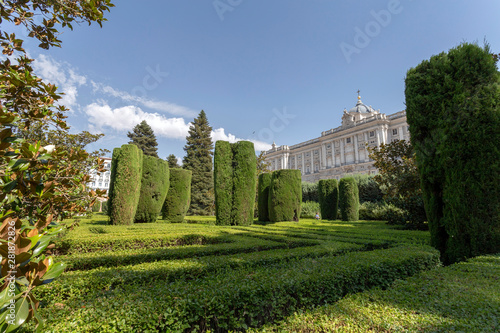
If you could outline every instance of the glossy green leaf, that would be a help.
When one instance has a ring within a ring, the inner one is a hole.
[[[52,266],[42,278],[43,281],[50,280],[51,280],[58,277],[64,270],[66,267],[67,266],[63,263],[56,263],[52,265]]]

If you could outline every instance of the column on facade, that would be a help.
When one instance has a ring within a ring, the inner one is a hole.
[[[382,135],[383,143],[386,144],[387,144],[388,136],[388,127],[387,125],[383,125],[382,127],[382,131],[383,137]]]
[[[376,132],[377,146],[380,146],[381,142],[380,135],[381,135],[379,127],[378,129],[377,127]]]
[[[322,164],[321,168],[323,169],[326,169],[327,165],[326,152],[326,143],[324,143],[322,144],[321,157]]]
[[[369,133],[367,132],[362,133],[364,134],[365,142],[365,149],[364,147],[365,151],[364,162],[368,162],[369,158],[368,157],[367,144],[369,144]]]
[[[354,134],[354,152],[355,162],[356,164],[359,163],[359,159],[358,142],[358,135],[356,134]]]
[[[314,150],[311,150],[310,154],[311,158],[310,157],[311,170],[310,168],[311,173],[314,173]]]
[[[344,147],[344,141],[345,139],[343,138],[341,139],[340,140],[340,164],[341,166],[345,164]]]
[[[403,126],[401,126],[398,131],[399,131],[399,136],[400,140],[403,140],[404,139],[403,132]]]
[[[302,174],[305,174],[306,170],[305,169],[305,154],[306,153],[302,152]]]

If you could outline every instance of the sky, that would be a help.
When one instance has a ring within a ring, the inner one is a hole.
[[[37,74],[57,86],[65,93],[62,103],[71,109],[67,119],[73,133],[87,131],[106,134],[102,139],[88,147],[89,151],[98,148],[112,149],[128,142],[127,132],[144,119],[153,128],[158,142],[158,154],[162,159],[173,153],[180,159],[185,155],[184,148],[189,125],[202,109],[206,112],[214,140],[249,140],[254,142],[257,151],[269,149],[273,141],[278,145],[292,145],[321,136],[321,132],[340,126],[343,110],[355,106],[359,89],[363,102],[384,113],[391,114],[405,109],[404,80],[407,71],[432,56],[447,51],[463,42],[488,42],[495,53],[500,53],[500,0],[373,0],[215,0],[193,1],[178,0],[116,1],[101,29],[98,25],[75,25],[73,31],[62,30],[62,48],[40,49],[35,42],[26,38],[25,46],[35,61],[34,67]]]

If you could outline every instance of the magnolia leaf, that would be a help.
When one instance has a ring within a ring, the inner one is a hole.
[[[56,263],[52,265],[52,266],[43,277],[42,280],[45,281],[52,280],[56,278],[64,271],[65,267],[64,263]],[[49,282],[44,282],[47,283]]]
[[[14,331],[24,323],[28,317],[29,313],[29,303],[27,298],[20,298],[22,299],[18,299],[15,305],[15,310],[16,312],[14,321],[14,325],[9,325],[7,328],[6,333]]]
[[[42,237],[38,241],[33,249],[33,257],[35,257],[42,253],[47,247],[49,245],[51,238],[50,236],[45,235],[41,235]]]

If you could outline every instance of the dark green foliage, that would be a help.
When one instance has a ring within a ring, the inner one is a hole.
[[[110,196],[108,204],[108,212],[111,224],[119,225],[124,224],[128,225],[133,224],[139,200],[141,185],[143,158],[142,151],[135,145],[126,144],[119,148],[114,148],[112,159]]]
[[[191,171],[178,168],[170,169],[170,185],[162,210],[162,217],[163,219],[173,223],[179,223],[183,221],[189,207],[191,195],[191,185],[192,173]]]
[[[188,212],[191,215],[212,215],[214,203],[212,159],[213,151],[213,145],[211,137],[211,133],[212,129],[209,125],[205,112],[202,110],[197,118],[195,118],[190,127],[189,134],[186,138],[187,142],[184,148],[186,152],[183,162],[183,168],[192,171],[191,202]]]
[[[173,154],[171,154],[167,157],[167,161],[169,165],[170,170],[171,169],[176,168],[180,168],[180,166],[178,164],[176,156]]]
[[[248,141],[241,141],[233,144],[223,141],[216,141],[215,154],[214,160],[215,164],[214,171],[215,191],[216,213],[218,225],[248,225],[252,223],[256,189],[256,157],[253,143]]]
[[[143,170],[142,175],[140,197],[135,218],[135,223],[148,223],[155,222],[161,210],[169,188],[169,170],[168,163],[161,159],[151,156],[144,155],[143,160]]]
[[[500,252],[500,114],[499,103],[500,99],[499,76],[495,61],[487,46],[483,48],[476,45],[465,43],[445,53],[434,56],[408,71],[405,90],[408,122],[410,126],[412,143],[415,150],[418,168],[421,178],[423,197],[431,233],[431,244],[440,250],[444,263],[451,263],[482,254]]]
[[[339,199],[338,190],[338,184],[336,179],[327,179],[325,180],[320,180],[318,183],[318,189],[319,199],[321,214],[322,219],[333,220],[337,219],[338,203],[338,197]]]
[[[302,191],[302,200],[303,202],[310,201],[314,201],[319,203],[318,187],[318,183],[303,182],[301,183]]]
[[[217,225],[231,225],[231,212],[233,204],[233,154],[231,144],[226,141],[218,140],[215,145],[214,160],[214,177],[215,209],[216,221]]]
[[[374,176],[367,175],[361,174],[357,174],[352,176],[356,181],[358,186],[359,192],[359,196],[360,204],[367,202],[379,202],[383,200],[383,194],[379,184],[375,181]]]
[[[258,182],[258,221],[269,221],[269,192],[271,183],[272,173],[263,173],[259,175]]]
[[[142,150],[144,155],[158,157],[157,152],[157,146],[158,146],[156,138],[154,132],[150,127],[144,119],[142,122],[134,127],[133,132],[128,132],[127,135],[131,140],[128,144],[133,144],[138,146]]]
[[[301,178],[301,174],[300,170],[293,170],[285,169],[283,170],[278,170],[272,173],[271,186],[270,186],[268,203],[269,207],[269,220],[273,222],[286,221],[298,221],[300,217],[302,197]]]
[[[339,185],[339,207],[341,212],[341,216],[343,221],[355,221],[359,220],[359,194],[357,184],[354,178],[350,177],[345,177],[340,180]]]
[[[306,219],[304,218],[314,219],[317,213],[321,212],[320,211],[320,204],[314,201],[307,201],[301,203],[301,215],[300,217]]]
[[[232,224],[235,225],[248,225],[252,224],[255,201],[257,177],[256,179],[257,165],[254,144],[249,141],[240,141],[232,144],[233,160],[233,199],[231,216]]]

